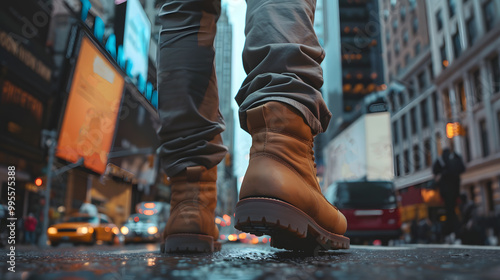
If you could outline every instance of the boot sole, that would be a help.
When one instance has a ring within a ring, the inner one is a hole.
[[[214,240],[212,236],[197,234],[173,234],[168,236],[167,236],[164,243],[160,244],[160,249],[161,253],[209,253],[216,252],[221,250],[221,243]]]
[[[236,229],[253,234],[258,236],[267,235],[271,236],[271,246],[277,248],[298,251],[306,251],[311,252],[341,249],[348,249],[350,245],[350,239],[342,235],[329,232],[320,226],[308,215],[301,210],[290,204],[279,200],[267,198],[246,198],[237,203],[235,213]]]

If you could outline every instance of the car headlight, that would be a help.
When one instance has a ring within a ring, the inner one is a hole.
[[[152,226],[150,227],[149,227],[147,231],[148,231],[148,233],[152,235],[152,234],[156,234],[158,232],[158,228],[156,226]]]
[[[121,232],[123,235],[127,235],[129,233],[129,229],[125,226],[122,226],[121,228]]]
[[[58,230],[57,232],[57,228],[53,227],[49,227],[47,230],[47,232],[49,235],[52,234],[57,234]]]
[[[115,235],[119,234],[119,230],[118,227],[114,227],[113,226],[112,231]]]
[[[77,229],[77,233],[79,234],[83,234],[92,233],[93,231],[93,229],[88,227],[80,227],[78,228]]]

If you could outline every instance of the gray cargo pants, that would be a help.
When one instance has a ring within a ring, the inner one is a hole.
[[[157,133],[162,143],[159,149],[162,166],[168,176],[173,176],[188,167],[201,165],[210,168],[216,166],[224,157],[227,151],[220,136],[225,127],[219,108],[218,93],[214,62],[215,52],[213,45],[216,31],[216,23],[219,17],[221,8],[220,0],[167,0],[160,10],[159,17],[162,26],[159,45],[158,82],[159,114],[162,126]],[[246,23],[245,32],[246,40],[243,52],[243,64],[247,75],[236,97],[239,107],[240,126],[247,131],[246,116],[247,110],[269,101],[277,101],[289,104],[301,112],[314,134],[322,132],[327,128],[331,115],[319,91],[323,83],[321,63],[325,56],[313,29],[313,23],[316,0],[247,0]]]

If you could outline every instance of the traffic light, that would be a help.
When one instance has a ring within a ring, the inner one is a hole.
[[[447,137],[451,139],[452,138],[456,136],[463,135],[465,135],[465,131],[464,129],[459,122],[454,122],[452,123],[447,123],[446,127],[446,131]]]
[[[37,187],[41,187],[43,184],[43,179],[40,177],[39,177],[35,179],[35,184]]]

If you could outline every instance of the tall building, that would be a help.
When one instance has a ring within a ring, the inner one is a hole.
[[[427,0],[431,50],[436,91],[442,102],[442,107],[438,108],[440,118],[447,123],[457,122],[462,126],[462,135],[456,136],[445,143],[454,147],[456,151],[462,155],[466,163],[467,171],[462,176],[461,190],[466,193],[479,207],[480,214],[487,215],[500,211],[500,47],[500,0],[445,0],[433,1]],[[443,130],[442,137],[446,137]]]
[[[320,30],[326,55],[323,65],[324,77],[324,84],[322,90],[325,101],[332,114],[332,118],[327,132],[316,139],[317,153],[318,173],[321,177],[324,156],[322,150],[335,136],[362,114],[366,96],[384,88],[382,66],[380,31],[377,0],[323,0],[320,7],[324,13],[321,19],[324,23],[324,29]]]
[[[237,195],[236,178],[233,171],[234,143],[235,131],[234,111],[231,104],[233,100],[231,89],[232,57],[232,26],[229,22],[226,9],[224,6],[217,24],[217,34],[215,40],[215,48],[216,52],[215,63],[219,95],[219,107],[223,116],[225,121],[226,129],[222,134],[223,141],[224,145],[228,147],[228,152],[225,159],[218,165],[218,204],[217,208],[218,214],[228,214],[233,213],[237,200]]]
[[[324,0],[322,8],[324,12],[323,20],[325,25],[324,30],[324,46],[326,53],[324,65],[324,74],[325,84],[323,88],[326,102],[333,114],[332,120],[327,138],[331,138],[349,123],[353,121],[360,112],[363,99],[368,95],[383,88],[383,66],[381,52],[380,28],[378,12],[378,1],[370,0],[336,0],[332,1]]]
[[[434,159],[438,156],[442,146],[443,132],[443,121],[439,116],[439,99],[434,85],[433,64],[431,58],[431,50],[428,31],[427,9],[425,0],[394,1],[390,0],[381,0],[380,5],[382,38],[383,36],[384,78],[388,85],[387,96],[392,114],[391,118],[393,135],[395,176],[396,176],[395,184],[398,189],[404,189],[408,187],[417,185],[432,179],[431,165]]]
[[[499,62],[500,40],[500,1],[444,0],[437,1],[421,0],[396,1],[392,0],[380,0],[380,12],[384,15],[382,28],[384,43],[385,80],[388,84],[387,97],[392,112],[395,176],[396,187],[402,191],[403,201],[405,192],[413,187],[418,189],[432,180],[432,164],[441,153],[443,148],[452,146],[465,159],[467,170],[462,176],[462,190],[480,206],[480,212],[485,215],[493,213],[500,203],[500,156],[500,69]],[[458,136],[447,135],[453,131],[446,126],[454,122],[460,127]]]

